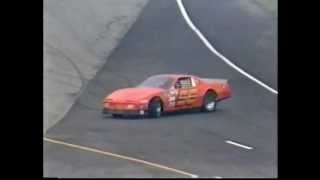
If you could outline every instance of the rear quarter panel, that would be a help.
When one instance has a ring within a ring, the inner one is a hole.
[[[217,82],[212,83],[208,83],[201,81],[199,88],[200,90],[201,88],[201,92],[202,98],[208,90],[211,89],[216,93],[218,97],[217,98],[218,100],[222,100],[223,99],[231,96],[231,91],[230,87],[228,83],[215,83]]]

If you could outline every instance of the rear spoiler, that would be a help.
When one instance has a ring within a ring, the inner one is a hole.
[[[215,79],[205,78],[201,78],[201,80],[206,82],[209,83],[218,83],[227,84],[228,82],[228,80],[226,79]]]

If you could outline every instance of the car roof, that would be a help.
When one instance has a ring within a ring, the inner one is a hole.
[[[196,76],[188,74],[159,74],[151,76],[152,77],[161,76],[168,77],[176,79],[180,77],[188,76],[195,77],[196,77]]]

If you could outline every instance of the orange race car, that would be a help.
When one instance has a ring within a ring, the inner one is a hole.
[[[155,118],[160,117],[162,112],[168,112],[192,108],[201,108],[202,111],[207,112],[213,112],[216,108],[217,102],[222,100],[231,96],[231,91],[227,79],[210,79],[200,78],[192,75],[172,74],[164,74],[162,75],[157,75],[149,77],[138,86],[131,88],[120,89],[115,91],[106,97],[103,101],[103,114],[109,113],[114,117],[120,117],[123,115],[147,115],[150,117]]]

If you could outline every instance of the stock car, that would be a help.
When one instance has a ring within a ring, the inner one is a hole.
[[[124,115],[146,115],[152,118],[156,118],[160,117],[162,113],[183,110],[183,109],[198,108],[205,112],[211,112],[215,111],[218,102],[224,99],[231,97],[231,90],[227,79],[215,79],[201,78],[193,75],[175,74],[162,74],[149,77],[136,87],[120,89],[113,92],[104,98],[102,103],[103,107],[102,114],[110,114],[114,117],[121,117]]]

